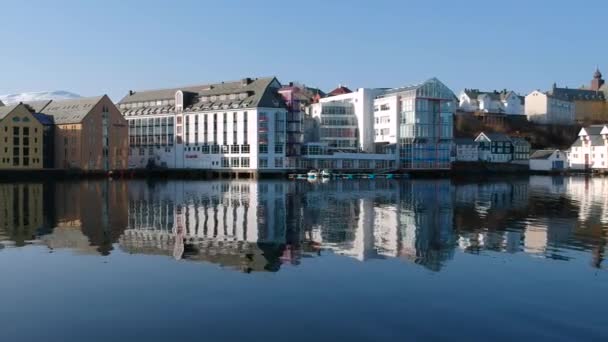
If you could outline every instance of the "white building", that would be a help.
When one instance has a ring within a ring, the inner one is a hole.
[[[449,169],[453,130],[453,117],[456,107],[455,102],[456,98],[452,91],[437,79],[433,78],[421,84],[388,90],[374,100],[374,119],[378,124],[375,130],[375,143],[398,144],[397,152],[399,156],[399,165],[400,169],[414,170]]]
[[[579,134],[579,138],[574,142],[570,149],[568,160],[569,167],[572,169],[581,170],[588,170],[595,169],[597,170],[608,169],[608,125],[593,125],[588,127],[582,128]]]
[[[347,112],[346,115],[353,115],[355,122],[349,121],[342,125],[346,131],[342,132],[340,130],[333,132],[338,134],[343,133],[350,135],[353,127],[356,128],[355,136],[356,140],[356,148],[364,152],[372,153],[375,152],[374,133],[374,98],[382,93],[383,89],[378,89],[360,88],[352,92],[345,87],[341,87],[336,90],[343,90],[339,92],[335,91],[330,93],[330,96],[320,99],[318,105],[312,108],[311,115],[316,116],[327,116],[328,120],[341,118],[339,113],[333,113],[331,108],[345,107]],[[323,108],[328,108],[327,110],[323,109],[325,113],[320,110]],[[341,127],[333,127],[333,129],[338,129]],[[322,132],[325,129],[321,127]]]
[[[130,168],[143,168],[149,166],[158,166],[172,168],[269,172],[284,170],[286,165],[285,155],[286,131],[286,111],[284,103],[277,92],[281,85],[274,77],[255,79],[248,78],[234,82],[225,82],[180,88],[135,92],[131,91],[118,104],[129,124],[130,153],[129,164]]]
[[[564,99],[536,90],[526,96],[525,103],[525,113],[529,121],[531,121],[543,124],[572,124],[575,120],[575,104],[568,100]]]
[[[565,153],[559,150],[538,150],[533,153],[530,157],[530,169],[533,171],[544,171],[548,172],[559,171],[564,170],[567,166],[567,159]]]
[[[458,138],[454,140],[454,161],[461,162],[477,162],[479,159],[479,144],[474,139],[464,138]]]
[[[475,112],[500,113],[510,115],[523,115],[525,111],[524,108],[524,98],[512,91],[502,90],[504,91],[483,92],[476,89],[464,89],[459,96],[459,109],[466,112]]]

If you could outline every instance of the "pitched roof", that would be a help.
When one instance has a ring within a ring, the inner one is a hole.
[[[561,88],[555,87],[547,94],[556,98],[568,101],[605,101],[606,99],[604,92],[585,89],[577,89]]]
[[[453,141],[455,145],[473,145],[477,144],[473,138],[455,138]]]
[[[41,123],[46,126],[53,125],[55,124],[53,116],[35,112],[33,114],[36,119]]]
[[[0,120],[1,120],[13,111],[18,105],[13,105],[9,106],[0,106]]]
[[[328,92],[327,96],[333,96],[347,94],[352,93],[352,90],[344,86],[341,85],[329,93]]]
[[[80,123],[89,113],[94,107],[104,96],[99,96],[95,97],[53,101],[42,110],[43,115],[44,114],[53,116],[55,124],[61,124]]]
[[[606,125],[592,125],[590,126],[584,127],[585,132],[589,135],[591,136],[594,135],[600,135],[601,133],[601,132],[605,126]]]
[[[530,145],[530,144],[526,139],[519,137],[510,137],[511,142],[516,145]]]
[[[53,101],[51,100],[42,100],[38,101],[28,101],[23,103],[27,105],[30,107],[37,113],[39,113]]]
[[[547,159],[557,151],[559,150],[536,150],[530,157],[530,159]]]
[[[478,89],[465,89],[464,92],[471,100],[476,100],[483,96],[489,96],[491,100],[498,101],[506,101],[507,97],[512,93],[515,95],[520,97],[520,101],[523,98],[512,91],[505,90],[499,91],[496,90],[492,91],[481,91]]]
[[[284,106],[280,96],[273,88],[275,84],[280,85],[274,77],[254,79],[245,79],[237,81],[165,89],[131,92],[120,101],[118,105],[149,102],[148,106],[139,106],[131,108],[122,109],[124,114],[147,114],[174,111],[174,105],[162,100],[173,100],[177,91],[181,90],[191,98],[187,102],[184,98],[184,110],[211,110],[235,108],[267,107],[276,108]]]
[[[512,140],[506,134],[498,133],[481,133],[483,134],[491,141],[498,141],[496,142],[502,141],[506,141],[510,142]]]

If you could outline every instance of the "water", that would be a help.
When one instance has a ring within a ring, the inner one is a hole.
[[[196,181],[186,182],[106,181],[0,184],[0,335],[3,341],[162,341],[183,339],[212,341],[275,340],[305,341],[458,340],[608,340],[608,273],[605,259],[608,240],[608,178],[531,178],[461,182],[446,180],[356,180],[319,183],[280,181]]]

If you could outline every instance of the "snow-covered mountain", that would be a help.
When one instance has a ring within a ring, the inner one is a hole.
[[[72,99],[81,97],[80,95],[66,91],[46,91],[44,92],[33,92],[23,93],[17,94],[5,95],[0,96],[0,100],[6,105],[16,104],[20,102],[27,102],[45,100],[57,100]]]

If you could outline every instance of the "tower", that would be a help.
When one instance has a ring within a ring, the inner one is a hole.
[[[590,89],[595,91],[599,91],[601,87],[605,84],[605,82],[602,77],[602,73],[600,72],[599,68],[596,68],[596,70],[594,74],[593,79],[591,82],[591,86]]]

